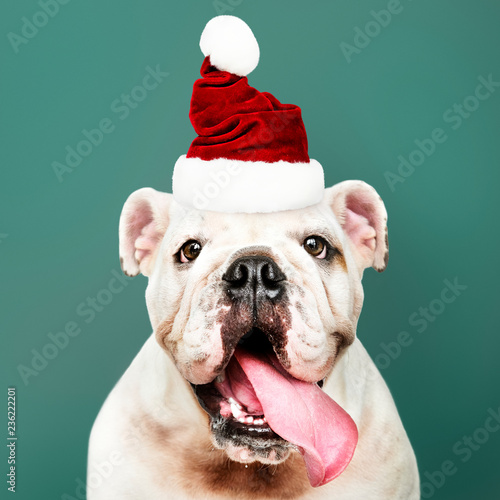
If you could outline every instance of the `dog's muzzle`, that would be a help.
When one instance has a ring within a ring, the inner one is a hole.
[[[316,486],[324,484],[342,472],[352,458],[357,440],[357,428],[350,416],[320,388],[320,381],[308,382],[295,378],[290,372],[290,362],[286,349],[293,326],[291,307],[288,292],[290,285],[277,263],[267,256],[242,256],[233,261],[222,276],[220,330],[224,353],[221,364],[214,371],[215,378],[208,383],[192,386],[200,405],[209,415],[214,445],[227,451],[230,458],[243,462],[279,463],[288,457],[292,448],[303,454],[311,485]]]

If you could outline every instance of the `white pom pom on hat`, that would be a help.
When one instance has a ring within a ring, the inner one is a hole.
[[[218,16],[209,21],[201,35],[200,47],[205,57],[200,70],[201,76],[193,85],[189,116],[197,136],[192,142],[186,155],[182,155],[175,164],[172,189],[175,200],[182,205],[190,208],[227,213],[266,213],[304,208],[321,202],[324,194],[324,173],[321,165],[309,157],[306,133],[299,106],[282,103],[270,93],[260,92],[249,85],[246,76],[257,67],[260,53],[257,41],[246,23],[234,16]]]
[[[208,22],[202,33],[200,41],[200,47],[203,54],[210,57],[211,64],[220,70],[225,71],[241,76],[245,76],[252,72],[258,65],[260,53],[258,43],[252,31],[246,23],[240,19],[234,16],[223,15],[214,18]]]

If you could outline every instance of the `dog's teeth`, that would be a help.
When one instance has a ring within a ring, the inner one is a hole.
[[[228,400],[230,404],[234,405],[241,410],[244,408],[236,401],[232,398],[229,398]]]
[[[247,416],[245,420],[247,424],[251,424],[254,423],[254,420],[252,416]]]
[[[262,425],[264,424],[264,420],[262,419],[254,419],[254,422],[252,422],[256,425]]]
[[[230,401],[230,405],[233,416],[238,420],[246,414],[241,410],[241,406],[239,405],[233,400],[234,401]]]
[[[246,421],[245,417],[241,417],[237,419],[238,421],[242,423],[246,423]]]

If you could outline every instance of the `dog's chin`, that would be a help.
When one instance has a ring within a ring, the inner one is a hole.
[[[231,417],[225,418],[220,416],[219,418],[211,419],[211,424],[212,442],[216,448],[224,450],[230,459],[242,463],[250,463],[256,461],[266,464],[277,464],[287,459],[294,446],[283,439],[271,430],[267,424],[256,426],[244,424]]]

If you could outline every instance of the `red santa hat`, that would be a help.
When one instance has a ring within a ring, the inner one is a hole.
[[[270,212],[303,208],[321,202],[324,191],[324,173],[320,164],[308,156],[307,138],[299,107],[291,104],[282,104],[270,93],[259,91],[248,85],[247,75],[256,68],[259,60],[259,46],[250,28],[239,18],[232,16],[219,16],[209,21],[201,35],[200,46],[205,58],[201,68],[201,77],[194,84],[189,117],[197,135],[186,154],[179,158],[175,165],[173,177],[173,193],[176,200],[183,205],[200,209],[231,213],[242,212],[247,213]]]

